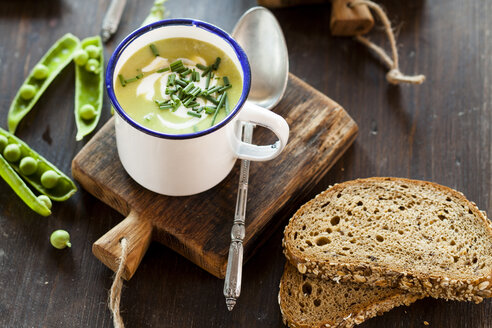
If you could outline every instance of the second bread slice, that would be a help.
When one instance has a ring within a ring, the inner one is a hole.
[[[359,282],[374,286],[398,287],[415,293],[448,299],[482,301],[484,297],[492,297],[492,229],[490,223],[483,213],[460,193],[449,188],[428,182],[396,178],[368,178],[343,183],[330,188],[303,206],[292,218],[285,230],[284,239],[285,253],[288,259],[300,272],[341,281]]]
[[[381,314],[401,305],[408,305],[423,297],[404,291],[386,287],[371,287],[366,285],[354,283],[337,283],[330,280],[308,277],[299,273],[292,265],[288,264],[285,268],[280,284],[279,303],[283,319],[291,328],[351,327],[377,315]]]

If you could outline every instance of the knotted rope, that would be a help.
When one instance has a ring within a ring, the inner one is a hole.
[[[353,7],[359,5],[366,5],[375,12],[382,22],[390,43],[392,58],[387,55],[384,49],[375,44],[368,39],[360,35],[356,35],[355,39],[365,45],[377,54],[390,70],[386,75],[387,81],[392,84],[406,83],[419,84],[423,83],[425,79],[424,75],[409,76],[402,73],[399,69],[397,46],[391,24],[385,12],[380,5],[368,0],[356,0],[349,3],[348,6]]]

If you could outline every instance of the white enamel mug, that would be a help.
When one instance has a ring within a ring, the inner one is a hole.
[[[125,170],[137,183],[154,192],[172,196],[182,196],[196,194],[212,188],[220,182],[229,174],[238,158],[256,161],[265,161],[275,158],[284,148],[288,140],[289,126],[281,116],[246,101],[250,89],[251,75],[249,64],[245,53],[234,39],[218,27],[201,21],[188,19],[169,19],[145,26],[135,31],[121,42],[109,60],[106,75],[106,86],[109,97],[115,110],[115,128],[117,148],[120,160]],[[115,95],[113,85],[118,82],[118,73],[122,66],[136,51],[155,41],[174,37],[182,37],[195,39],[213,44],[231,58],[242,76],[243,88],[239,101],[225,119],[210,128],[190,134],[167,134],[152,130],[141,125],[130,117],[123,109]],[[248,122],[268,128],[277,136],[278,141],[270,145],[251,145],[241,141],[241,122]]]

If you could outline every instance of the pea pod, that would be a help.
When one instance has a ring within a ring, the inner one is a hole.
[[[50,210],[42,200],[38,199],[36,195],[32,192],[26,184],[18,175],[4,157],[0,155],[0,175],[23,201],[27,205],[33,210],[39,214],[43,216],[47,216],[51,214]]]
[[[28,145],[18,138],[6,131],[0,128],[0,136],[7,137],[9,145],[13,144],[17,145],[20,150],[20,157],[13,161],[7,162],[3,156],[0,157],[27,182],[38,191],[53,200],[58,201],[62,201],[66,200],[77,191],[77,189],[73,181],[62,172],[44,158],[31,149]],[[36,166],[35,170],[20,169],[20,164],[24,158],[29,157],[35,160]],[[56,175],[57,181],[52,185],[47,185],[42,183],[42,176],[49,171],[53,171]],[[27,171],[28,175],[25,174]]]
[[[149,14],[143,22],[141,26],[144,26],[158,21],[164,19],[167,13],[164,4],[167,0],[155,0],[153,5],[150,10]]]
[[[82,40],[75,59],[76,70],[75,79],[75,119],[77,127],[77,131],[76,140],[78,141],[95,129],[99,120],[103,101],[104,83],[104,63],[102,43],[99,35]]]
[[[47,52],[36,65],[30,73],[17,93],[10,107],[8,115],[8,127],[10,132],[14,133],[19,123],[23,117],[27,115],[49,85],[61,71],[65,67],[69,64],[73,57],[73,53],[79,47],[79,39],[72,34],[68,33],[59,39]]]

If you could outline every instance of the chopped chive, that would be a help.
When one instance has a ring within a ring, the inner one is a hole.
[[[229,114],[230,112],[230,108],[227,94],[225,97],[226,97],[225,100],[225,108],[226,114]]]
[[[233,86],[229,84],[229,85],[224,86],[219,89],[218,92],[221,93],[228,89],[232,87]]]
[[[178,60],[174,61],[174,62],[170,64],[170,67],[172,71],[175,71],[175,69],[180,67],[184,67],[184,66],[181,60]]]
[[[139,78],[136,77],[132,78],[125,80],[126,83],[129,83],[137,81],[138,79]]]
[[[211,114],[215,112],[217,108],[212,106],[204,106],[206,107],[202,107],[206,112],[207,114]]]
[[[223,78],[224,86],[230,85],[230,84],[229,80],[227,76],[224,76]]]
[[[126,86],[126,82],[124,78],[120,73],[118,76],[118,77],[122,86],[124,87]]]
[[[219,57],[217,57],[215,62],[212,66],[213,71],[214,70],[217,70],[221,61],[221,58]]]
[[[190,96],[183,101],[183,105],[186,107],[188,107],[191,102],[192,102],[194,98],[193,96]]]
[[[217,107],[219,110],[224,106],[225,99],[227,95],[227,92],[224,92],[221,96],[219,100],[219,105],[218,103]]]
[[[185,94],[184,93],[182,89],[179,89],[178,94],[178,98],[181,99],[182,99]]]
[[[155,72],[159,73],[162,73],[170,70],[170,68],[168,67],[164,67],[164,68],[159,69]]]
[[[173,105],[169,104],[167,105],[158,106],[160,107],[158,108],[162,110],[166,109],[170,109],[174,107]]]
[[[174,74],[170,74],[167,81],[167,86],[174,86],[175,78],[176,78],[176,74],[172,73]]]
[[[172,111],[173,111],[173,112],[177,110],[181,104],[181,100],[180,102],[179,98],[175,97],[173,98],[174,104]]]
[[[152,43],[151,45],[150,43],[150,48],[155,57],[159,56],[159,53],[156,46],[154,46],[156,45]]]
[[[227,92],[224,92],[221,96],[219,102],[218,106],[217,104],[217,109],[212,120],[211,126],[213,126],[215,123],[216,118],[218,113],[223,105],[224,105],[224,102],[227,96]]]
[[[205,89],[209,89],[208,88],[210,84],[211,75],[211,71],[209,71],[207,75],[205,86]]]
[[[221,107],[222,107],[224,100],[226,96],[226,93],[225,93],[220,96],[219,104],[217,106],[217,108],[214,115],[212,119],[211,125],[212,127],[215,123],[216,118],[219,112]]]
[[[211,94],[217,91],[221,88],[220,86],[216,86],[210,89],[206,90],[208,94]]]
[[[175,83],[181,85],[183,87],[185,87],[189,84],[186,82],[181,79],[177,79],[176,78]]]
[[[136,77],[137,79],[141,79],[143,77],[143,73],[139,73]]]
[[[194,108],[199,106],[201,104],[197,103],[199,102],[193,101],[187,105],[189,106],[187,107],[190,107]]]
[[[193,82],[190,82],[190,83],[185,86],[187,87],[184,87],[183,92],[187,93],[187,94],[193,89],[194,89],[195,86],[194,86]]]
[[[176,92],[176,89],[174,89],[166,88],[165,93],[166,94],[168,95],[173,94]]]
[[[199,72],[195,71],[192,73],[192,75],[194,80],[198,82],[200,81],[200,76]]]
[[[198,113],[202,112],[205,108],[206,107],[200,107],[196,109],[197,114]]]
[[[201,77],[203,77],[209,73],[210,71],[211,73],[211,66],[208,67],[202,72]]]
[[[188,111],[187,113],[188,115],[196,117],[201,118],[201,114],[197,113],[193,111]]]
[[[209,69],[209,67],[201,64],[199,63],[197,63],[196,66],[198,68],[204,71],[204,70]]]
[[[202,90],[201,89],[201,88],[197,86],[198,87],[196,87],[188,93],[191,95],[195,96],[195,97],[199,95],[197,94],[200,94]]]
[[[186,69],[182,72],[180,72],[180,75],[183,77],[188,75],[193,71],[189,68]]]
[[[179,67],[175,69],[176,72],[181,74],[182,73],[187,70],[187,68],[183,66],[181,67]]]
[[[214,105],[217,105],[219,102],[214,98],[209,95],[204,95],[203,97],[207,100],[211,101]]]

